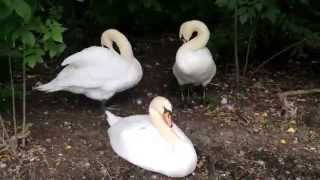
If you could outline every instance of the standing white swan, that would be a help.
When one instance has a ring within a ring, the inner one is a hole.
[[[108,133],[113,150],[121,157],[134,164],[142,168],[172,177],[183,177],[188,175],[195,170],[197,162],[197,156],[192,143],[184,133],[173,123],[171,118],[172,106],[168,99],[158,96],[152,100],[149,106],[149,115],[134,115],[126,117],[119,117],[114,115],[106,110],[107,120],[110,126]]]
[[[195,86],[201,85],[205,88],[212,79],[216,73],[216,65],[209,50],[206,45],[210,37],[210,32],[206,25],[202,22],[198,20],[193,20],[185,22],[181,25],[179,33],[179,37],[185,42],[178,50],[176,55],[176,59],[175,63],[173,67],[173,72],[180,86],[187,84],[197,85]],[[191,39],[192,35],[195,31],[198,35]]]
[[[134,56],[131,45],[126,37],[118,31],[114,29],[104,31],[101,37],[101,45],[105,47],[92,46],[70,56],[63,61],[61,65],[66,67],[59,73],[55,79],[46,84],[36,87],[37,90],[51,92],[63,90],[78,94],[83,94],[88,97],[95,100],[106,100],[112,97],[115,93],[123,91],[136,85],[141,79],[143,74],[141,65]],[[119,48],[120,54],[113,49],[113,41]]]

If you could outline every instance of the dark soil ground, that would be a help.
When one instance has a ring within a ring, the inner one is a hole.
[[[146,113],[149,102],[156,95],[166,96],[171,100],[174,106],[175,115],[174,120],[180,126],[195,145],[199,159],[196,171],[185,179],[292,179],[296,180],[309,179],[320,179],[320,120],[318,102],[320,97],[314,94],[289,98],[290,107],[294,110],[290,117],[285,118],[277,93],[288,90],[316,88],[320,86],[319,78],[314,77],[313,66],[307,64],[289,63],[288,69],[280,68],[266,70],[255,75],[255,78],[242,80],[242,87],[240,91],[240,109],[236,106],[233,68],[227,65],[218,66],[216,76],[208,87],[208,104],[204,104],[197,99],[197,94],[194,98],[194,102],[188,104],[180,102],[178,88],[171,71],[178,44],[174,39],[166,35],[159,40],[152,40],[140,39],[132,40],[135,54],[145,70],[143,79],[135,88],[116,95],[110,102],[117,108],[113,112],[119,115],[130,115],[140,113]],[[0,179],[171,179],[158,174],[146,171],[131,164],[120,158],[112,151],[106,131],[108,127],[99,102],[92,101],[81,95],[76,95],[66,92],[47,94],[31,90],[37,81],[46,82],[53,78],[57,73],[58,64],[52,64],[46,69],[42,67],[28,77],[29,87],[27,99],[27,121],[32,123],[31,134],[27,140],[27,146],[15,157],[4,153],[0,155]]]

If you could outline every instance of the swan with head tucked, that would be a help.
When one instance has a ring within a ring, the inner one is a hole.
[[[176,59],[175,63],[173,67],[173,72],[180,86],[187,84],[197,85],[195,86],[201,85],[205,88],[209,82],[210,82],[216,73],[216,66],[211,53],[206,45],[210,37],[210,32],[206,25],[202,22],[198,20],[193,20],[185,22],[181,25],[179,33],[179,37],[183,40],[184,44],[179,48],[176,55]],[[192,35],[195,31],[198,34],[193,38],[191,39]]]
[[[57,77],[48,83],[36,87],[37,90],[51,92],[63,90],[78,94],[83,94],[89,98],[96,100],[106,100],[112,97],[116,93],[126,90],[136,85],[141,79],[143,74],[141,65],[134,56],[131,45],[126,37],[118,31],[114,29],[104,31],[101,37],[101,47],[97,46],[92,46],[70,56],[63,61],[61,65],[66,67],[57,75]],[[113,49],[113,41],[119,48],[120,54]]]
[[[158,96],[152,100],[149,106],[149,115],[134,115],[126,117],[119,117],[106,110],[107,120],[110,126],[108,133],[113,150],[121,157],[135,165],[148,170],[166,175],[170,177],[183,177],[188,175],[195,170],[197,162],[197,156],[192,143],[177,125],[171,120],[172,106],[168,99]]]

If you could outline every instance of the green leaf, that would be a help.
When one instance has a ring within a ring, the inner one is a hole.
[[[9,16],[12,12],[12,8],[8,7],[4,2],[0,1],[0,20],[4,19]]]
[[[63,42],[62,33],[62,32],[56,29],[53,29],[51,33],[51,36],[54,41],[62,43]]]
[[[27,66],[31,68],[34,68],[36,64],[43,62],[42,57],[37,55],[29,55],[31,56],[24,57],[24,64],[25,62]]]
[[[35,37],[32,32],[28,31],[24,31],[21,35],[22,40],[23,44],[24,44],[28,46],[32,46],[30,47],[34,46],[35,42]]]
[[[248,16],[245,14],[246,15],[241,15],[239,18],[241,24],[245,24],[248,20]]]
[[[28,22],[30,20],[32,11],[31,12],[31,7],[23,0],[12,0],[12,5],[16,13],[26,21]]]
[[[46,53],[40,48],[33,48],[31,49],[26,49],[24,52],[23,57],[23,61],[28,67],[33,68],[36,64],[44,62],[43,61],[42,56]]]

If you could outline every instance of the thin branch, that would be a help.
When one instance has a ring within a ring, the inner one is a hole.
[[[292,48],[297,46],[304,42],[307,39],[303,39],[290,45],[278,52],[267,59],[263,61],[263,63],[258,66],[252,73],[250,77],[251,79],[252,77],[252,76],[268,63],[276,57],[289,50]]]
[[[289,96],[302,95],[316,93],[320,93],[320,88],[314,88],[316,89],[302,90],[295,90],[283,92],[278,94],[278,95],[281,100]]]
[[[237,2],[235,6],[234,23],[234,56],[235,60],[236,76],[236,99],[238,105],[239,88],[240,84],[240,76],[239,67],[238,50],[238,17],[238,7]]]
[[[294,106],[294,104],[289,102],[287,99],[288,96],[303,95],[315,93],[320,93],[320,88],[314,88],[316,89],[302,90],[296,90],[288,91],[280,93],[278,93],[278,96],[280,100],[282,108],[284,111],[284,116],[286,119],[291,118],[295,118],[297,114],[297,110],[298,110],[296,106]]]
[[[24,61],[22,61],[22,69],[23,85],[23,95],[22,114],[23,118],[22,127],[22,133],[25,133],[26,127],[26,65]],[[23,138],[22,141],[22,145],[24,148],[25,144],[25,138]]]
[[[9,65],[10,81],[11,92],[12,106],[12,112],[14,128],[14,134],[16,137],[17,132],[17,128],[16,113],[15,96],[15,90],[14,85],[13,72],[11,56],[8,57]]]
[[[245,64],[243,70],[243,76],[245,76],[247,71],[248,66],[249,58],[251,47],[253,37],[255,30],[255,28],[253,28],[250,34],[247,48],[246,55]]]
[[[4,121],[0,113],[0,122],[4,136],[4,141],[6,137],[6,139],[9,139],[10,138],[9,135],[8,131],[5,124],[4,125]]]

